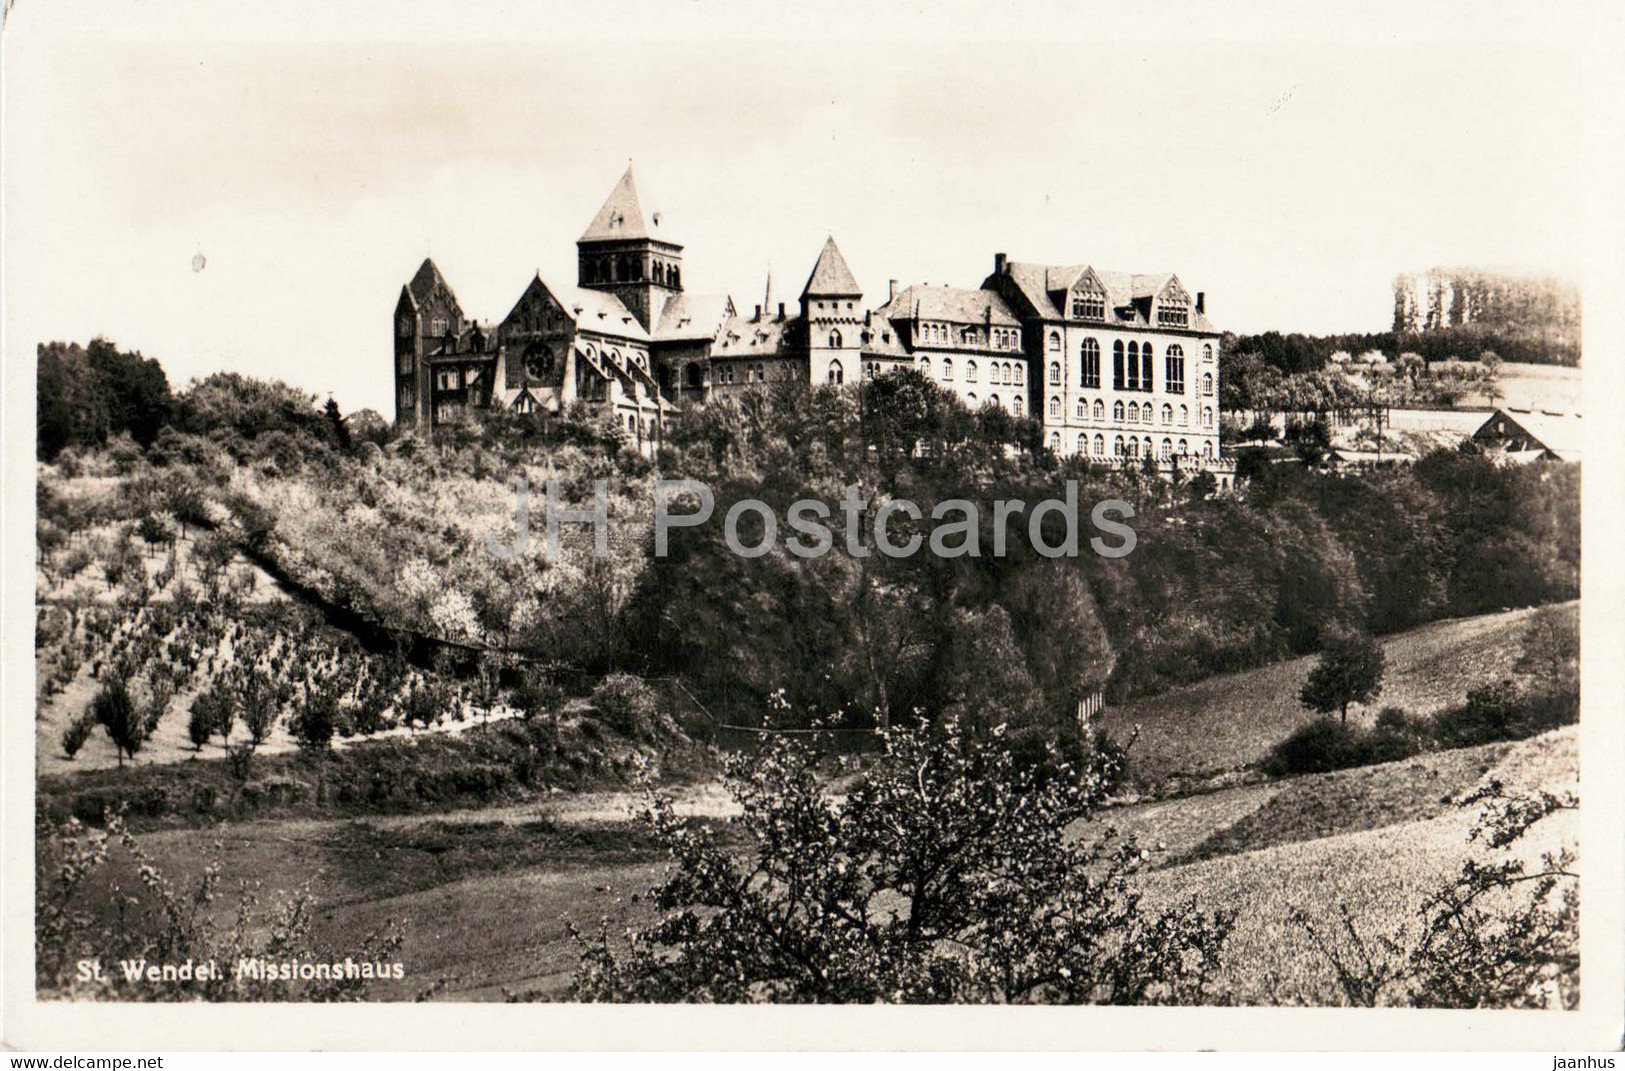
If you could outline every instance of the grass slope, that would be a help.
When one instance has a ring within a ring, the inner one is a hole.
[[[1130,756],[1130,775],[1140,788],[1163,792],[1239,771],[1263,758],[1271,747],[1314,716],[1300,706],[1296,696],[1317,657],[1307,656],[1236,674],[1217,677],[1106,710],[1100,722],[1116,739],[1125,740],[1138,728],[1140,734]],[[1532,610],[1527,609],[1434,623],[1384,639],[1386,667],[1381,697],[1369,708],[1352,708],[1350,720],[1369,721],[1381,706],[1398,705],[1415,714],[1429,714],[1462,701],[1468,689],[1506,677],[1521,650],[1521,638]]]

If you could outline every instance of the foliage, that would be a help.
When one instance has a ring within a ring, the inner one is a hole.
[[[1394,1005],[1433,1008],[1575,1008],[1579,995],[1578,900],[1577,851],[1569,845],[1542,852],[1536,860],[1513,850],[1532,827],[1554,814],[1578,808],[1578,798],[1571,793],[1509,794],[1500,782],[1494,781],[1461,800],[1461,806],[1484,805],[1468,840],[1483,846],[1482,857],[1468,857],[1457,874],[1425,897],[1414,926],[1387,933],[1363,933],[1346,905],[1337,905],[1337,919],[1317,919],[1301,908],[1294,911],[1293,920],[1308,933],[1316,950],[1332,968],[1344,1000],[1356,1006]]]
[[[593,689],[592,703],[599,717],[620,734],[634,740],[649,741],[673,729],[669,717],[661,711],[658,700],[652,689],[639,678],[625,674],[612,674],[602,679]]]
[[[91,715],[106,731],[116,748],[120,767],[126,754],[132,758],[140,749],[146,735],[145,721],[122,680],[114,680],[104,685],[93,700],[90,709]]]
[[[1384,668],[1384,655],[1381,645],[1367,635],[1348,635],[1334,638],[1327,643],[1319,660],[1312,669],[1300,693],[1300,702],[1306,707],[1319,713],[1339,711],[1341,721],[1346,724],[1348,707],[1352,703],[1366,703],[1381,693],[1381,680]]]
[[[1099,803],[1104,771],[1097,767],[1043,780],[1015,769],[1005,749],[978,746],[950,721],[886,732],[883,752],[841,799],[817,772],[813,748],[784,738],[729,766],[729,788],[744,812],[733,824],[747,842],[742,854],[711,830],[679,820],[669,800],[653,798],[647,817],[677,868],[651,895],[664,917],[620,943],[605,933],[584,947],[573,995],[587,1000],[847,1002],[1017,1002],[1186,1003],[1201,1000],[1231,921],[1227,915],[1199,913],[1190,903],[1156,915],[1143,910],[1132,883],[1146,856],[1131,842],[1071,840],[1065,830]]]
[[[61,741],[64,755],[71,761],[93,733],[97,723],[97,719],[88,712],[70,720],[62,732]]]
[[[128,433],[142,447],[153,442],[161,428],[173,418],[174,402],[166,376],[157,361],[121,351],[101,337],[84,348],[59,342],[39,345],[37,352],[37,452],[41,461],[53,461],[67,446],[99,446],[121,433]]]
[[[218,862],[209,862],[192,885],[178,886],[162,874],[120,815],[110,814],[101,829],[87,828],[74,818],[55,825],[42,823],[36,835],[36,987],[41,998],[243,1001],[327,1001],[360,999],[368,993],[368,979],[345,977],[257,981],[234,970],[241,960],[345,962],[389,965],[395,960],[403,938],[395,924],[388,920],[354,946],[338,952],[317,946],[310,937],[316,904],[304,889],[263,910],[254,887],[243,884],[229,928],[222,931],[213,919],[224,876]],[[220,964],[219,977],[200,981],[128,984],[114,964],[123,961],[143,961],[148,965]],[[81,980],[76,965],[80,960],[97,960],[111,967],[106,983]]]

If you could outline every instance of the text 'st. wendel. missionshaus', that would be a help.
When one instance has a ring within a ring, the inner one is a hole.
[[[770,279],[762,303],[743,315],[729,296],[685,290],[681,252],[660,212],[648,210],[629,166],[579,240],[577,285],[558,285],[535,276],[500,323],[470,320],[435,263],[426,259],[399,296],[394,319],[397,424],[426,431],[486,408],[556,412],[579,401],[617,419],[640,444],[653,440],[660,421],[677,417],[678,405],[784,382],[845,385],[912,365],[974,407],[990,404],[1039,421],[1052,450],[1109,464],[1157,462],[1171,472],[1214,471],[1227,484],[1231,466],[1218,455],[1218,333],[1206,316],[1204,294],[1188,292],[1176,275],[1115,273],[1086,264],[1055,266],[1012,261],[1000,253],[979,289],[890,283],[886,301],[872,310],[833,238],[821,249],[794,310],[773,302]]]

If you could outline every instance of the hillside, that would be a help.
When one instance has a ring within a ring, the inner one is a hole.
[[[1314,717],[1297,702],[1297,693],[1316,659],[1302,657],[1173,689],[1162,694],[1106,709],[1099,721],[1115,739],[1126,740],[1138,729],[1138,738],[1131,753],[1131,775],[1142,789],[1166,791],[1187,783],[1237,777],[1297,727]],[[1468,689],[1507,677],[1521,650],[1522,636],[1533,610],[1518,610],[1463,619],[1437,622],[1383,639],[1386,665],[1382,694],[1376,704],[1351,711],[1351,720],[1369,721],[1382,706],[1397,705],[1416,715],[1431,714],[1462,700]]]

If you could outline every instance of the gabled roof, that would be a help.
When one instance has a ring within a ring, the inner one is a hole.
[[[1155,273],[1139,274],[1092,269],[1090,265],[1052,266],[1012,261],[1007,264],[1007,275],[1019,295],[1031,307],[1033,315],[1048,319],[1065,319],[1064,297],[1085,273],[1092,271],[1106,292],[1107,324],[1118,326],[1150,326],[1151,300],[1161,294],[1176,277],[1173,273]],[[1216,330],[1206,316],[1192,309],[1190,329],[1205,332]],[[983,285],[990,286],[997,276],[991,276]]]
[[[1575,461],[1580,459],[1582,440],[1581,417],[1574,415],[1505,408],[1494,411],[1473,436],[1476,438],[1497,438],[1504,441],[1521,438],[1528,442],[1524,449],[1542,448],[1556,460]],[[1520,437],[1511,430],[1500,430],[1501,421],[1524,434]]]
[[[831,235],[826,241],[801,296],[843,296],[860,297],[862,292]]]
[[[698,294],[681,292],[668,299],[653,333],[653,338],[658,341],[674,341],[714,339],[727,319],[735,314],[730,296],[723,294]]]
[[[712,346],[711,356],[718,359],[730,358],[781,357],[793,355],[798,349],[795,335],[790,328],[798,322],[796,317],[777,318],[765,315],[761,320],[736,315],[731,317],[721,325]]]
[[[909,287],[875,311],[889,320],[929,320],[965,324],[989,324],[1008,327],[1019,327],[1019,321],[999,295],[989,290],[975,290],[952,287],[923,285]]]
[[[534,291],[540,291],[547,296],[573,321],[578,330],[587,330],[632,341],[648,342],[649,335],[638,320],[617,297],[610,293],[571,286],[557,286],[547,283],[538,271],[503,322],[507,323],[524,305]]]
[[[431,258],[426,258],[420,266],[408,285],[408,290],[415,304],[420,306],[434,291],[437,287],[442,287],[451,295],[454,302],[456,301],[455,295]]]
[[[578,242],[585,242],[639,239],[670,240],[661,231],[661,214],[657,211],[646,211],[637,189],[631,163]]]
[[[549,285],[549,289],[574,321],[578,330],[587,330],[635,341],[648,341],[649,335],[638,320],[615,295],[606,292],[570,286],[553,287]]]

